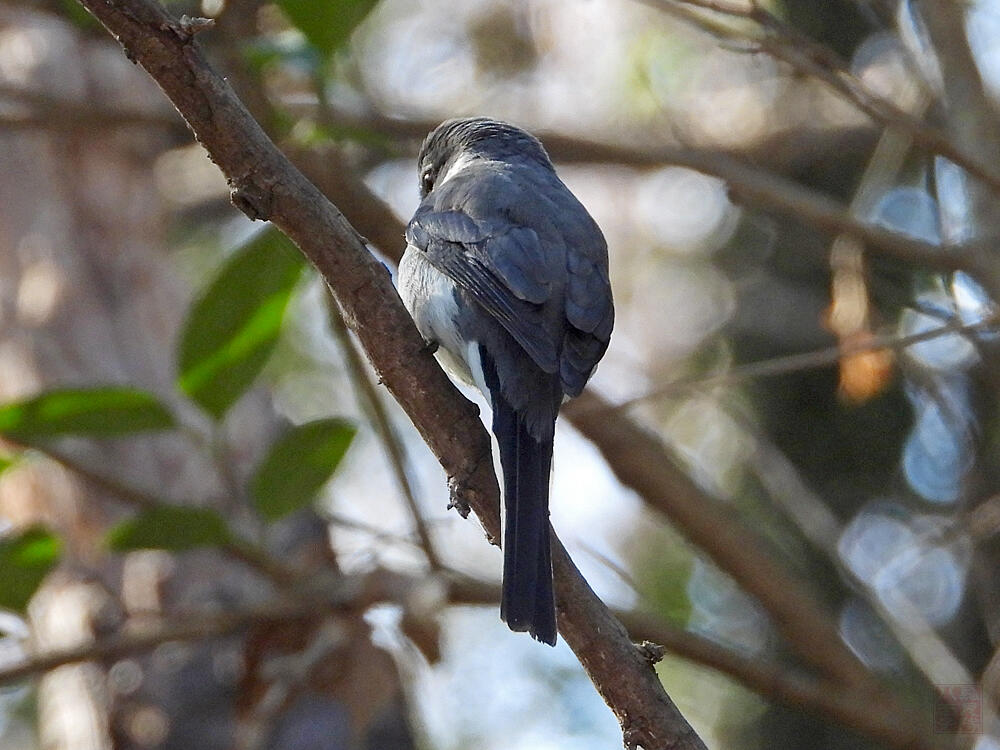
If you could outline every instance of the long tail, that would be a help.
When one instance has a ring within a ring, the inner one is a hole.
[[[523,420],[502,395],[494,363],[482,347],[480,352],[486,384],[491,394],[493,417],[493,431],[498,441],[504,482],[505,522],[503,546],[504,558],[501,610],[501,618],[514,631],[527,631],[534,639],[555,646],[557,633],[554,602],[549,531],[549,478],[553,447],[552,438],[541,442],[530,434]]]

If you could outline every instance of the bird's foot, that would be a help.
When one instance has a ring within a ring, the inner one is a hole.
[[[646,640],[640,643],[635,644],[643,657],[653,666],[664,658],[666,651],[663,646]]]
[[[461,483],[454,479],[449,479],[449,501],[447,509],[449,510],[456,509],[463,519],[468,518],[471,511],[470,505],[464,497],[466,490]]]

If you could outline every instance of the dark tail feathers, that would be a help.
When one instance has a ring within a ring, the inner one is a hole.
[[[549,496],[549,478],[553,446],[552,440],[539,441],[529,433],[523,420],[502,395],[494,363],[482,346],[480,351],[486,384],[491,393],[493,417],[493,431],[498,441],[504,481],[505,525],[503,542],[504,564],[501,609],[501,618],[513,631],[527,631],[534,639],[555,646],[557,635],[551,565],[548,500]]]

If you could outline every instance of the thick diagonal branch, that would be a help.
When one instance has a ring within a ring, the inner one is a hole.
[[[334,206],[275,147],[226,82],[209,67],[192,38],[190,27],[174,20],[152,0],[80,0],[122,44],[127,55],[147,70],[168,96],[233,187],[233,202],[252,219],[269,219],[298,245],[327,281],[349,326],[354,330],[382,380],[402,406],[448,474],[457,504],[472,506],[491,539],[499,536],[498,489],[490,453],[490,442],[474,406],[460,396],[428,352],[393,288],[388,271],[367,251],[363,239]],[[668,697],[650,664],[576,570],[560,545],[556,545],[554,561],[560,630],[621,723],[628,744],[654,750],[705,747]]]

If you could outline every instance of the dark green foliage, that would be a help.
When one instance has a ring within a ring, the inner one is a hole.
[[[346,42],[354,30],[364,19],[376,4],[378,0],[277,0],[277,4],[289,19],[305,36],[311,45],[317,49],[327,59]]]
[[[42,527],[36,526],[14,535],[0,539],[0,607],[22,612],[46,576],[59,560],[61,549],[60,540]]]
[[[232,535],[224,518],[216,511],[206,508],[163,505],[143,511],[137,516],[119,524],[109,532],[107,539],[110,548],[119,552],[150,548],[177,551],[200,547],[225,545],[232,541]]]
[[[216,419],[220,418],[254,381],[267,361],[278,339],[287,305],[304,267],[304,260],[289,240],[272,227],[258,234],[232,257],[188,313],[178,350],[178,387]]]
[[[174,426],[173,418],[167,409],[150,393],[132,388],[108,386],[104,387],[51,390],[29,399],[13,402],[0,406],[0,433],[24,442],[67,435],[76,435],[94,437],[110,437],[145,431],[169,429]]]
[[[257,510],[267,519],[277,519],[308,505],[337,468],[356,432],[355,427],[344,420],[332,418],[313,421],[293,428],[275,442],[269,453],[263,460],[251,482],[251,493]]]

